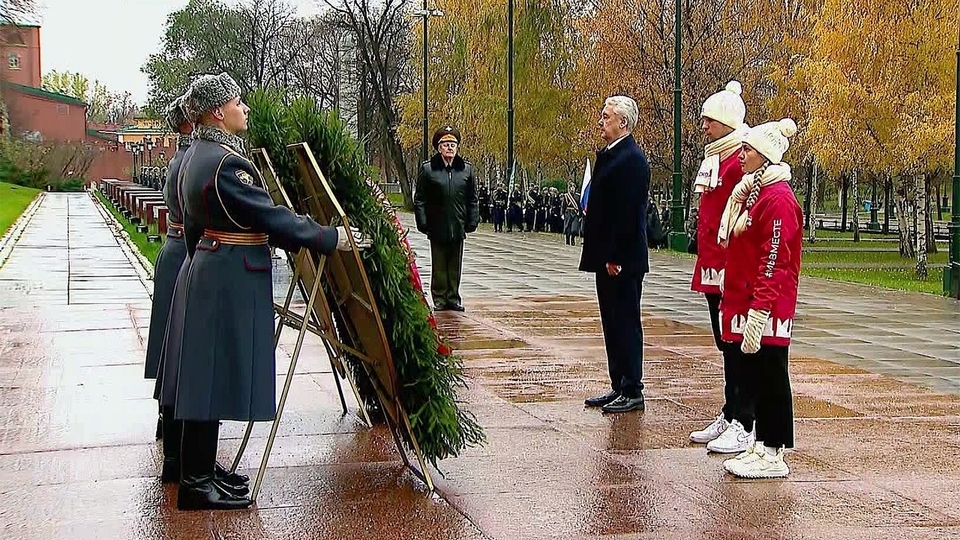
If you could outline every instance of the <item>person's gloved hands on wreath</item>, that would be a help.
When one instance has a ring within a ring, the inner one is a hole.
[[[741,346],[741,351],[746,354],[756,354],[759,350],[762,336],[770,315],[770,311],[763,311],[750,309],[748,313],[747,321],[744,328],[743,339]]]
[[[368,236],[355,227],[350,226],[350,230],[349,234],[344,226],[339,226],[336,228],[338,235],[337,246],[337,250],[344,251],[351,251],[350,235],[352,235],[354,242],[359,250],[362,250],[371,246],[373,241]]]

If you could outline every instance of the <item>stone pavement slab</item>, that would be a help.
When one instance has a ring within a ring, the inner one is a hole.
[[[352,397],[343,416],[323,344],[306,340],[257,507],[241,512],[176,512],[176,487],[159,485],[159,443],[153,440],[156,412],[151,382],[141,379],[151,286],[89,195],[47,194],[0,272],[0,514],[1,537],[24,539],[244,539],[620,539],[943,539],[960,537],[960,399],[951,383],[956,380],[956,305],[927,296],[879,292],[866,288],[804,279],[798,340],[791,362],[798,445],[788,458],[793,474],[786,480],[748,482],[722,474],[722,459],[687,441],[687,434],[713,418],[722,400],[721,358],[714,348],[701,299],[688,291],[690,259],[655,253],[644,296],[646,412],[609,416],[583,408],[582,398],[606,387],[606,368],[592,279],[575,271],[578,251],[547,235],[500,235],[482,229],[467,241],[464,286],[467,313],[438,313],[441,329],[462,357],[470,385],[460,396],[485,428],[489,443],[439,463],[433,495],[405,468],[386,428],[362,426]],[[259,463],[270,424],[258,424],[239,468],[250,475]],[[226,421],[221,432],[220,459],[230,462],[244,426]],[[277,381],[282,383],[296,335],[286,331],[278,352]],[[429,250],[422,235],[411,233],[423,276],[429,281]],[[281,266],[275,273],[278,295],[289,275]]]

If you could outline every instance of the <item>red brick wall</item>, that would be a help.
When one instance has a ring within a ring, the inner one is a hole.
[[[36,27],[14,27],[4,24],[0,29],[0,79],[17,84],[38,88],[41,86],[40,40],[39,33],[40,29]],[[19,61],[19,69],[10,69],[10,55],[16,56]]]
[[[133,155],[118,143],[91,137],[87,141],[96,147],[99,152],[87,172],[87,181],[92,182],[101,180],[105,178],[115,178],[119,180],[130,180],[130,171],[133,166]]]
[[[62,103],[41,97],[31,95],[20,92],[8,86],[3,94],[7,105],[12,132],[17,134],[25,132],[39,131],[45,140],[81,141],[86,139],[86,123],[84,106]]]

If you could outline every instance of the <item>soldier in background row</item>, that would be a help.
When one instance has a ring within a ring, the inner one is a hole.
[[[506,215],[506,210],[508,203],[508,195],[502,181],[497,185],[492,197],[492,220],[494,227],[494,232],[503,232],[504,223]]]

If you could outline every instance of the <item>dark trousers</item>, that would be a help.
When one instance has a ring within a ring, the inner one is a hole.
[[[742,354],[739,350],[739,343],[730,343],[722,341],[719,317],[719,308],[722,296],[718,294],[706,294],[712,328],[716,346],[723,356],[724,366],[724,381],[725,401],[722,411],[725,419],[729,422],[735,419],[743,425],[747,432],[753,431],[754,423],[754,403],[744,401],[741,389],[742,381]]]
[[[643,274],[634,274],[622,273],[617,276],[609,276],[605,270],[596,274],[597,294],[612,390],[627,397],[638,397],[642,391],[642,362],[643,350],[640,311]]]
[[[461,279],[463,250],[463,239],[458,240],[442,241],[431,240],[431,292],[435,308],[462,304],[459,289]]]
[[[751,401],[755,404],[756,422],[756,439],[773,448],[785,447],[792,448],[794,444],[792,393],[788,371],[788,347],[763,345],[756,354],[748,355],[741,352],[738,343],[734,353],[739,355],[743,371],[741,394],[744,401]]]

